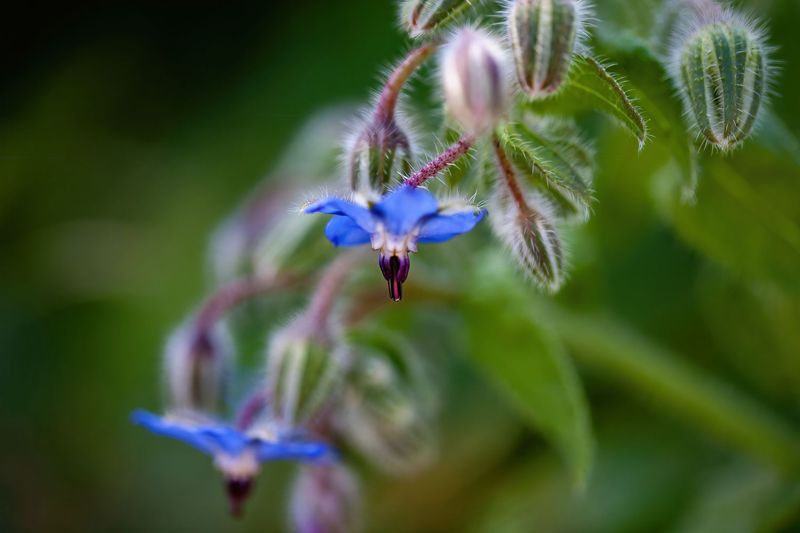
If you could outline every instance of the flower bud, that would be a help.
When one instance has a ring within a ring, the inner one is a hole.
[[[403,24],[412,37],[417,37],[437,30],[459,19],[459,16],[469,8],[473,2],[469,0],[409,0],[403,3],[401,15]]]
[[[299,533],[350,533],[359,529],[361,506],[361,497],[358,482],[351,472],[342,464],[303,465],[293,487],[290,506],[290,529]]]
[[[506,189],[497,189],[492,196],[491,222],[494,232],[513,254],[525,272],[544,288],[551,291],[557,291],[563,280],[564,258],[563,247],[554,220],[553,209],[546,200],[535,194],[530,194],[525,197],[526,205],[520,206]]]
[[[441,80],[446,108],[453,118],[460,123],[469,134],[476,135],[483,133],[495,126],[505,112],[508,101],[507,65],[504,53],[496,39],[483,30],[470,28],[463,28],[454,35],[443,49],[441,60]]]
[[[700,11],[677,33],[672,45],[671,75],[682,96],[686,113],[692,126],[706,142],[724,151],[738,146],[751,134],[767,94],[769,73],[768,48],[761,33],[745,20],[729,10],[719,8],[714,10]]]
[[[268,351],[268,381],[267,385],[272,397],[271,405],[275,419],[288,426],[300,425],[309,420],[330,398],[333,393],[342,369],[342,357],[332,346],[330,341],[324,336],[315,334],[314,327],[305,316],[301,316],[272,336]]]
[[[433,458],[435,449],[434,434],[432,426],[432,404],[429,391],[424,388],[424,379],[418,374],[408,353],[386,352],[387,347],[360,350],[358,362],[350,373],[342,400],[342,408],[337,413],[336,424],[352,444],[356,448],[377,467],[391,474],[412,473],[429,464]]]
[[[531,98],[541,98],[552,94],[562,86],[570,66],[578,38],[582,34],[585,8],[580,0],[514,0],[511,4],[508,13],[508,31],[519,85]]]
[[[170,337],[165,348],[164,362],[168,403],[171,410],[203,411],[212,413],[218,411],[223,400],[232,350],[230,341],[221,326],[209,331],[198,331],[190,322],[178,328]]]
[[[354,137],[347,150],[346,161],[350,178],[350,186],[353,191],[365,193],[373,192],[381,194],[392,181],[395,176],[407,176],[411,170],[411,144],[409,138],[394,120],[370,122]]]

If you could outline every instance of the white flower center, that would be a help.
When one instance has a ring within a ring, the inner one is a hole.
[[[416,240],[419,232],[418,227],[408,233],[400,236],[391,234],[387,231],[384,225],[379,223],[371,237],[371,245],[373,250],[380,251],[385,255],[390,256],[394,255],[403,256],[417,252]]]

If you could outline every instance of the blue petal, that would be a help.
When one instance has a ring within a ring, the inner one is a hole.
[[[325,234],[329,241],[336,246],[350,246],[366,244],[371,240],[370,234],[363,229],[350,218],[345,216],[334,216],[329,222],[325,229]]]
[[[227,454],[233,456],[238,456],[246,450],[250,443],[251,439],[244,434],[232,428],[225,426],[216,426],[212,427],[207,427],[202,429],[202,433],[208,440],[214,444],[214,449],[218,451],[223,451]]]
[[[203,432],[205,428],[196,428],[182,424],[169,421],[163,418],[143,410],[138,410],[131,414],[131,419],[133,423],[142,426],[155,434],[172,438],[185,442],[205,453],[210,454],[214,453],[214,448],[213,443],[206,438]]]
[[[260,462],[279,460],[294,460],[306,462],[316,462],[334,457],[335,453],[331,447],[325,443],[309,441],[292,442],[292,441],[275,443],[262,441],[258,444],[257,451],[257,457]]]
[[[371,233],[375,230],[375,220],[373,214],[366,208],[351,202],[338,198],[333,197],[327,199],[321,200],[311,205],[305,209],[305,213],[320,213],[338,215],[348,217],[366,232]]]
[[[415,228],[424,219],[438,212],[438,203],[435,197],[426,190],[403,185],[388,194],[371,210],[382,219],[389,233],[398,236],[405,235]]]
[[[424,243],[435,243],[444,242],[469,231],[485,216],[486,211],[482,209],[459,212],[452,214],[443,214],[437,215],[428,219],[421,225],[419,235],[417,242]]]

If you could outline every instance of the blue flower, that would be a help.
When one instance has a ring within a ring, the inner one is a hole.
[[[403,185],[388,193],[372,205],[365,205],[335,197],[325,199],[314,203],[305,209],[305,213],[321,213],[335,215],[327,225],[325,235],[336,246],[354,246],[370,243],[373,249],[380,251],[379,264],[382,272],[388,283],[390,296],[395,302],[402,298],[402,284],[407,278],[410,265],[409,254],[417,251],[416,243],[440,243],[471,230],[486,214],[485,210],[466,205],[452,206],[442,205],[428,190]]]
[[[277,460],[289,460],[314,463],[333,460],[337,453],[326,443],[306,440],[297,435],[282,436],[268,431],[266,427],[251,429],[243,432],[221,422],[203,417],[202,420],[180,417],[161,417],[145,411],[137,410],[132,415],[132,421],[154,433],[182,441],[213,457],[215,465],[224,474],[233,514],[239,514],[244,499],[249,495],[254,479],[260,470],[260,463]]]

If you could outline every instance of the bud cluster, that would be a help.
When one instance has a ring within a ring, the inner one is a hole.
[[[564,224],[589,220],[593,201],[594,150],[581,129],[582,122],[563,115],[599,110],[646,138],[645,118],[616,78],[591,57],[584,40],[590,14],[587,0],[504,0],[503,23],[493,32],[478,23],[451,28],[474,9],[498,4],[476,0],[404,0],[401,23],[418,44],[389,72],[383,87],[341,146],[341,120],[317,123],[311,138],[305,133],[278,174],[293,183],[302,176],[330,177],[338,155],[343,191],[313,200],[290,213],[295,190],[268,184],[216,233],[211,252],[220,285],[196,314],[169,339],[164,360],[168,404],[164,417],[137,410],[134,422],[159,435],[182,441],[209,455],[225,480],[232,511],[238,515],[264,463],[285,459],[301,463],[290,498],[289,520],[294,530],[307,533],[352,531],[360,526],[361,489],[349,461],[354,455],[388,475],[404,475],[427,467],[436,456],[436,401],[428,370],[403,338],[375,327],[376,303],[385,300],[385,289],[373,284],[379,268],[394,302],[418,291],[448,303],[470,264],[472,245],[454,259],[446,289],[409,283],[411,255],[470,232],[488,215],[493,233],[538,287],[553,293],[566,279],[565,247],[559,233]],[[680,10],[681,26],[671,44],[670,72],[693,128],[709,144],[723,151],[738,146],[751,134],[764,105],[771,75],[765,34],[746,19],[710,0],[681,0],[692,9]],[[276,291],[310,287],[315,269],[325,263],[305,308],[274,330],[266,345],[265,364],[229,421],[220,417],[229,395],[233,343],[228,340],[223,315],[239,304]],[[398,108],[406,83],[429,57],[438,57],[438,85],[447,145],[423,162],[421,152],[441,144],[434,138],[415,134]],[[330,260],[330,247],[319,239],[314,214],[327,215],[324,236],[336,247],[364,246],[378,258],[372,279],[359,276],[363,257],[354,251]],[[692,150],[686,138],[671,144]],[[475,194],[466,202],[455,189]],[[337,141],[335,156],[331,157],[331,138]]]

